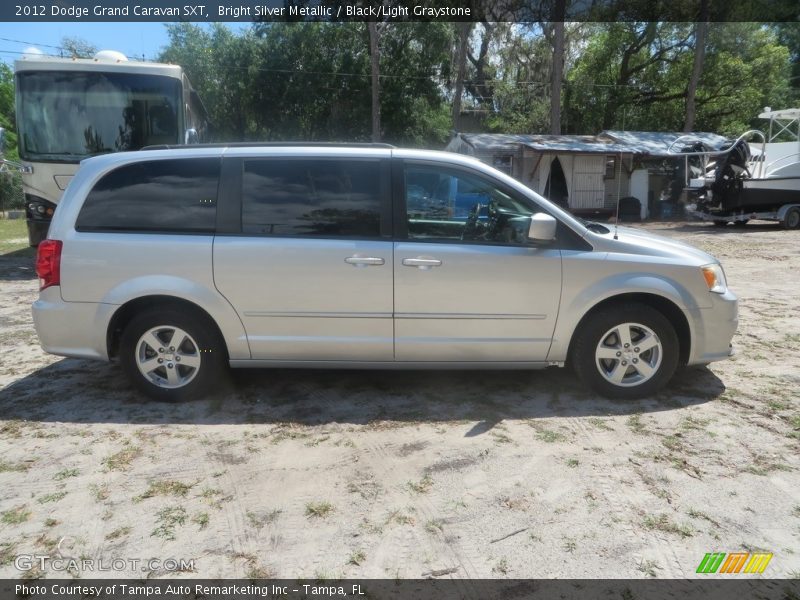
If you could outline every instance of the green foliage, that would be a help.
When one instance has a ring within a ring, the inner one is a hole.
[[[365,23],[267,23],[255,25],[244,34],[236,35],[223,25],[215,24],[209,29],[186,23],[167,25],[170,43],[159,59],[182,65],[206,104],[218,140],[310,140],[365,141],[370,139],[370,68],[367,29]],[[387,141],[409,145],[425,145],[445,142],[450,127],[449,112],[439,78],[448,71],[453,39],[453,27],[447,23],[410,23],[392,25],[384,30],[382,41],[381,81],[383,138]]]
[[[13,73],[10,67],[4,63],[0,63],[0,127],[6,130],[6,145],[4,153],[5,157],[14,160],[18,158],[17,147],[16,128],[14,108],[15,103],[14,98],[14,82]]]
[[[61,44],[65,57],[87,58],[91,58],[98,52],[98,48],[83,38],[68,36],[61,39]]]
[[[604,129],[681,130],[684,119],[686,87],[691,73],[694,52],[691,25],[679,23],[614,23],[595,25],[585,49],[568,75],[565,101],[569,132],[592,133]],[[789,51],[777,41],[774,31],[759,23],[712,23],[709,29],[704,66],[697,92],[697,115],[695,129],[736,135],[749,128],[752,120],[764,106],[785,107],[788,97]]]

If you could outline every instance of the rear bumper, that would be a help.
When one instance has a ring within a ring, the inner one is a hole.
[[[61,299],[59,287],[53,286],[41,292],[39,299],[34,302],[32,308],[34,325],[42,347],[48,353],[69,357],[108,360],[106,333],[110,319],[117,306],[99,303],[65,302]]]
[[[704,364],[728,358],[734,354],[733,347],[731,341],[738,327],[738,299],[732,292],[728,291],[724,294],[709,294],[712,298],[712,306],[708,308],[691,310],[688,314],[693,326],[693,338],[688,365]]]

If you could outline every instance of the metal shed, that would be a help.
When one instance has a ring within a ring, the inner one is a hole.
[[[609,214],[615,210],[619,198],[634,197],[639,200],[641,218],[647,217],[662,190],[669,186],[669,176],[663,167],[664,161],[677,161],[674,155],[668,151],[674,141],[685,134],[676,132],[604,131],[597,135],[479,134],[458,133],[444,149],[470,155],[511,175],[538,193],[578,214]],[[726,139],[711,133],[693,133],[692,136],[712,147],[719,147]]]

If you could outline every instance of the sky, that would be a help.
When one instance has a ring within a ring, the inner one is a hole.
[[[132,23],[112,22],[54,22],[18,23],[0,22],[0,60],[10,65],[28,46],[35,46],[47,54],[58,54],[59,50],[50,46],[59,46],[63,37],[81,37],[100,49],[118,50],[130,58],[141,58],[143,54],[147,60],[154,60],[162,48],[168,44],[165,23],[136,22]],[[227,23],[226,25],[236,30],[249,26],[249,23]]]

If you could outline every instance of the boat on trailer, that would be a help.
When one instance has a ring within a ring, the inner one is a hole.
[[[719,148],[709,148],[690,134],[677,138],[670,147],[669,152],[684,157],[686,164],[686,187],[688,195],[687,211],[690,215],[723,226],[731,222],[742,225],[753,219],[772,220],[779,221],[787,229],[800,229],[800,108],[773,111],[768,108],[758,117],[769,121],[766,133],[758,130],[747,131],[735,140],[729,140]]]

